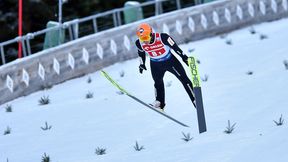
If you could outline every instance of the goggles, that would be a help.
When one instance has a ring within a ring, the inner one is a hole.
[[[150,33],[149,35],[141,36],[139,38],[140,41],[143,42],[150,42],[151,38]]]

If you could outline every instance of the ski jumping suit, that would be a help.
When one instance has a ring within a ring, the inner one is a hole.
[[[177,58],[171,53],[171,48],[182,58],[184,62],[188,65],[187,60],[187,56],[183,54],[183,52],[175,42],[168,34],[164,33],[152,33],[152,38],[149,44],[141,43],[138,38],[135,43],[138,49],[138,54],[140,58],[140,66],[145,66],[145,58],[146,60],[145,54],[147,53],[150,58],[150,64],[151,72],[154,82],[156,100],[165,106],[165,92],[163,80],[164,75],[166,71],[170,72],[174,75],[180,80],[189,96],[192,102],[194,102],[195,98],[194,96],[192,83],[187,76],[185,71],[183,67]]]

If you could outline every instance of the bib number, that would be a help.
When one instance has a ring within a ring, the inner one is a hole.
[[[156,51],[153,51],[149,52],[149,55],[153,57],[157,57],[165,53],[165,49],[163,48]]]

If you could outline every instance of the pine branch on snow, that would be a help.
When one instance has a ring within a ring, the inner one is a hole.
[[[89,85],[92,81],[91,77],[89,76],[87,80],[87,82]]]
[[[284,121],[283,117],[282,119],[282,113],[281,116],[278,121],[273,120],[276,125],[279,126],[283,125]]]
[[[253,75],[253,71],[249,71],[245,73],[248,75]]]
[[[50,162],[50,157],[48,155],[47,156],[45,152],[44,155],[43,154],[41,162]]]
[[[45,122],[45,127],[41,127],[41,128],[43,131],[50,130],[52,127],[52,125],[48,126],[48,124],[49,123]]]
[[[11,128],[8,126],[4,132],[4,136],[5,135],[11,134]]]
[[[185,134],[183,131],[182,133],[184,137],[185,138],[180,138],[183,140],[187,142],[188,142],[194,138],[192,137],[190,137],[190,133]]]
[[[139,146],[138,142],[136,140],[136,143],[134,147],[134,148],[136,151],[140,151],[145,148],[143,147],[145,146]]]
[[[12,105],[8,104],[8,106],[7,104],[5,108],[6,112],[12,112]]]
[[[283,63],[286,69],[287,71],[288,69],[288,61],[286,60],[284,60]]]
[[[125,73],[122,69],[119,73],[120,77],[124,77],[125,75]]]
[[[38,101],[40,106],[41,105],[45,105],[50,104],[50,101],[49,96],[45,96],[41,97]]]
[[[232,39],[226,39],[225,43],[228,45],[232,45],[233,43],[232,44]]]
[[[168,81],[166,84],[166,87],[171,87],[172,85],[172,81]]]
[[[102,155],[106,154],[106,149],[104,148],[100,148],[98,146],[95,152],[95,154],[100,155]]]
[[[256,31],[253,26],[252,26],[249,31],[250,31],[251,34],[256,34]]]
[[[230,120],[228,120],[228,126],[227,126],[225,131],[223,131],[227,134],[229,134],[233,132],[235,128],[236,123],[234,123],[231,127],[230,122]]]
[[[202,76],[201,79],[203,82],[207,82],[208,80],[208,78],[209,76],[205,74],[203,78]]]
[[[93,98],[94,94],[92,92],[88,92],[86,95],[86,99],[88,99]]]
[[[268,36],[264,34],[260,34],[260,38],[259,36],[260,40],[268,39]]]

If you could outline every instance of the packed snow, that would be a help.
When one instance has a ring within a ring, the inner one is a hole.
[[[182,49],[189,55],[196,56],[200,62],[199,67],[202,79],[209,78],[201,83],[208,131],[199,135],[198,131],[196,111],[183,87],[176,77],[169,73],[165,74],[166,103],[165,112],[184,123],[189,125],[189,128],[183,127],[149,109],[121,93],[114,87],[98,72],[54,86],[50,89],[22,97],[0,106],[0,161],[19,162],[41,162],[45,152],[52,162],[193,162],[234,162],[253,161],[269,162],[273,161],[282,162],[287,162],[288,132],[286,121],[288,114],[288,88],[287,84],[288,72],[283,61],[288,60],[288,18],[277,21],[254,26],[256,33],[251,35],[251,28],[245,28],[225,35],[181,45]],[[146,102],[150,103],[154,101],[154,92],[153,81],[149,69],[141,75],[138,71],[139,59],[134,59],[104,68],[119,84],[129,92]],[[49,96],[51,103],[47,105],[39,105],[38,100],[44,96]],[[232,125],[236,123],[234,131],[229,134],[224,133],[228,124],[228,119]],[[275,122],[280,120],[281,114],[284,121],[283,125],[277,127]],[[139,151],[135,151],[136,142],[145,148]],[[192,140],[185,142],[183,134],[191,136]],[[105,150],[105,154],[101,155],[96,154],[96,149]],[[85,99],[88,92],[93,93],[93,98]],[[52,128],[45,131],[40,128],[45,128],[45,122]],[[6,112],[7,105],[12,105],[12,112]],[[11,128],[10,134],[3,135],[7,128]],[[192,49],[196,50],[191,53],[187,52]],[[149,60],[145,66],[149,67]],[[91,77],[91,84],[87,79]],[[189,74],[188,68],[183,64]]]

